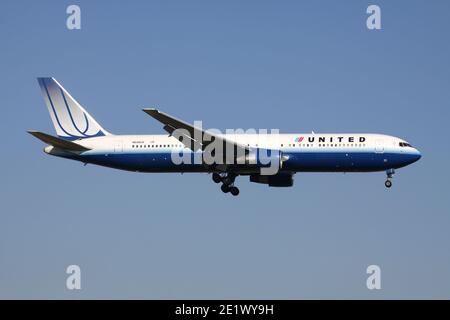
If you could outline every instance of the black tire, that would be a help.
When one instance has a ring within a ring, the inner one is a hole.
[[[222,180],[225,185],[231,185],[234,181],[234,179],[233,179],[228,176],[226,178],[225,176]]]
[[[230,193],[234,196],[240,195],[239,194],[239,189],[236,187],[231,187],[230,189]]]
[[[222,184],[221,188],[222,192],[227,193],[231,191],[229,186],[225,184]]]
[[[386,188],[391,188],[392,184],[393,183],[389,180],[386,180],[385,183]]]
[[[212,180],[216,183],[220,183],[222,181],[222,177],[217,173],[213,173],[212,178]]]

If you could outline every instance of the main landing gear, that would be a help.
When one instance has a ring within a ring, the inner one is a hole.
[[[392,184],[391,178],[392,180],[393,176],[393,173],[394,175],[395,171],[394,169],[390,169],[386,171],[387,178],[385,182],[385,187],[387,188],[391,188]]]
[[[222,183],[221,188],[222,192],[226,193],[230,193],[234,196],[240,195],[239,194],[239,190],[235,185],[234,187],[234,183],[236,176],[236,175],[231,173],[227,174],[225,174],[213,173],[212,178],[215,183]]]

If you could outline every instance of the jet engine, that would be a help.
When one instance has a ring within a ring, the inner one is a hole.
[[[250,182],[265,184],[266,184],[271,187],[289,187],[293,186],[293,173],[289,172],[280,172],[274,175],[266,175],[254,174],[250,175]]]

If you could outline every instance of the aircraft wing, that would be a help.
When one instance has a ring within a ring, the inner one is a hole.
[[[184,121],[171,116],[154,108],[145,108],[143,111],[163,124],[166,131],[171,135],[178,129],[183,129],[176,132],[175,137],[187,147],[194,151],[203,150],[211,143],[215,141],[217,143],[223,142],[223,151],[236,149],[235,155],[242,155],[247,154],[250,150],[250,148],[246,146],[230,140],[221,135],[211,132],[206,131],[201,128],[196,127]]]

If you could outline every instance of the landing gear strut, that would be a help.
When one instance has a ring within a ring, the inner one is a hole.
[[[395,171],[394,169],[390,169],[386,171],[387,178],[385,182],[385,187],[387,188],[391,188],[392,184],[392,181],[391,180]]]
[[[239,194],[239,190],[235,185],[234,187],[234,182],[237,175],[232,173],[226,174],[213,173],[212,178],[212,179],[215,183],[219,183],[222,182],[221,188],[222,192],[226,193],[230,193],[234,196],[240,195]]]

